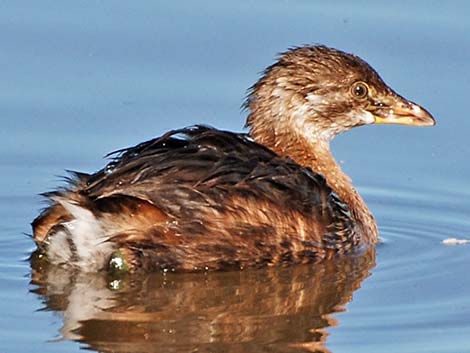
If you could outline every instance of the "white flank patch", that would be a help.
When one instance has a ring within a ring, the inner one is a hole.
[[[446,239],[441,242],[445,245],[451,246],[460,245],[470,244],[470,240],[468,239],[446,238],[448,239]]]
[[[58,198],[57,201],[71,214],[74,219],[68,222],[63,223],[65,230],[58,232],[50,237],[48,250],[51,261],[71,263],[88,271],[95,271],[103,267],[114,249],[112,242],[105,241],[108,239],[98,219],[88,210],[67,200]]]
[[[68,240],[69,235],[66,229],[59,229],[51,235],[51,236],[48,240],[47,254],[53,263],[67,263],[71,260],[72,256],[72,252]]]

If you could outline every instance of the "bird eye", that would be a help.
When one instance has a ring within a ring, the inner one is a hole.
[[[357,99],[363,99],[368,96],[369,89],[368,85],[366,83],[359,81],[360,82],[356,82],[352,85],[351,90],[352,95]]]

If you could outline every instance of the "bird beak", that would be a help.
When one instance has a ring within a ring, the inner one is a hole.
[[[414,126],[435,126],[435,121],[431,114],[422,107],[399,96],[395,96],[390,102],[385,102],[378,104],[374,104],[370,111],[374,116],[374,122],[377,124],[398,124]]]

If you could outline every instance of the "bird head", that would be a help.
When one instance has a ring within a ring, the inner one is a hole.
[[[433,117],[424,108],[402,97],[390,88],[370,65],[357,56],[324,46],[305,46],[289,50],[281,55],[276,63],[266,69],[263,76],[251,89],[246,102],[246,106],[250,113],[247,120],[247,125],[254,136],[259,135],[262,141],[264,135],[280,135],[293,132],[311,139],[319,139],[330,140],[339,133],[346,131],[354,127],[370,124],[399,124],[415,126],[431,126],[435,124]]]

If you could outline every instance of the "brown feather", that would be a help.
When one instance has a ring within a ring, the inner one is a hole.
[[[45,239],[49,231],[56,225],[70,220],[70,216],[68,212],[59,204],[55,204],[43,210],[43,212],[32,222],[33,234],[33,239],[38,243],[42,243]]]

